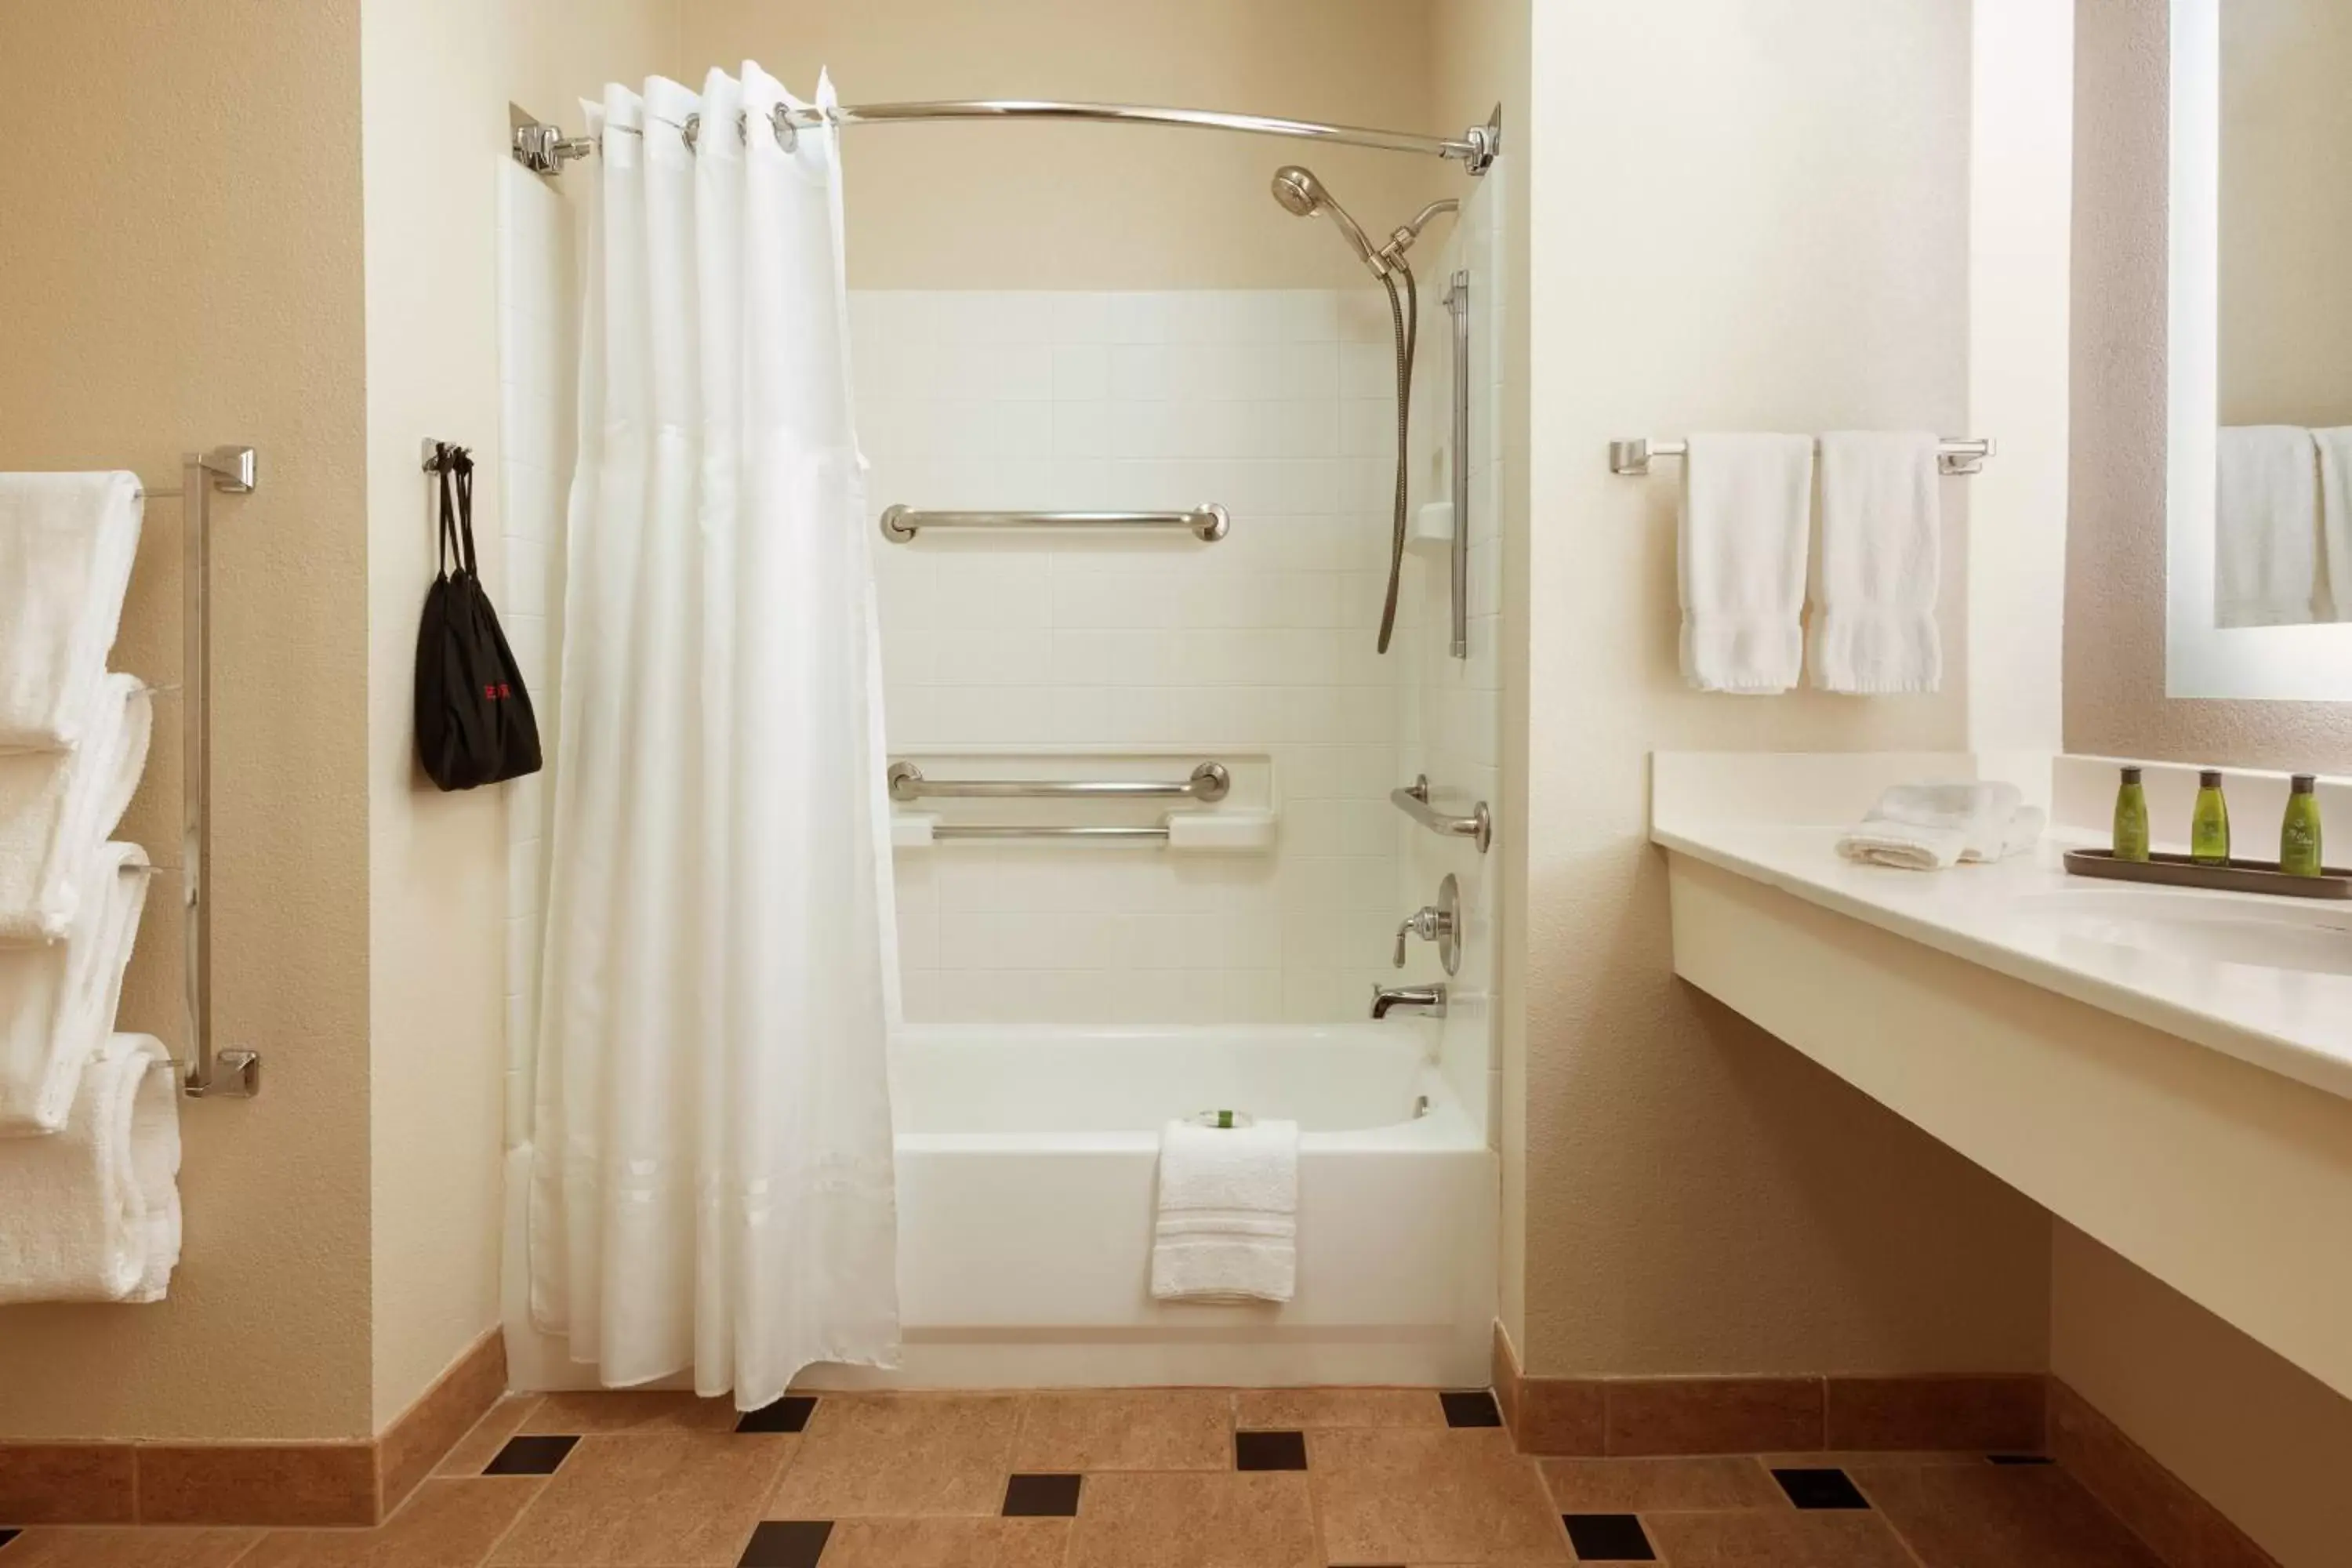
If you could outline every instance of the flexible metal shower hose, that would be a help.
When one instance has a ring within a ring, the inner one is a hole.
[[[1406,540],[1408,467],[1407,448],[1412,377],[1417,335],[1417,288],[1412,269],[1399,258],[1391,271],[1380,275],[1391,305],[1396,348],[1397,381],[1396,405],[1397,427],[1391,556],[1378,640],[1378,651],[1383,655],[1390,649],[1400,595],[1402,561]],[[1402,300],[1392,273],[1402,273],[1404,292]]]

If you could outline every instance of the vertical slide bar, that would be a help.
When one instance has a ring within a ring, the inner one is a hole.
[[[1444,300],[1453,321],[1453,403],[1451,480],[1453,516],[1451,552],[1451,657],[1467,658],[1466,635],[1469,512],[1470,300],[1470,273],[1465,269],[1454,271]]]

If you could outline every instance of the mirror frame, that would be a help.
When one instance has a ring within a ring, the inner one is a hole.
[[[2168,347],[2167,695],[2172,698],[2352,701],[2352,624],[2223,629],[2214,625],[2216,452],[2218,426],[2221,74],[2220,0],[2170,0]]]

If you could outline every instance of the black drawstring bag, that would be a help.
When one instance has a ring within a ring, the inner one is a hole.
[[[443,791],[467,789],[534,773],[543,764],[532,704],[488,598],[478,580],[471,513],[473,461],[465,448],[440,444],[434,462],[439,483],[439,573],[428,590],[418,640],[415,687],[415,726],[421,766]]]

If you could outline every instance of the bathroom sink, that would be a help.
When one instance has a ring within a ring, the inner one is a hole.
[[[2352,910],[2190,893],[2084,890],[2035,895],[2024,900],[2026,920],[2064,937],[2146,952],[2156,956],[2352,976]]]

